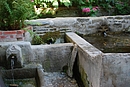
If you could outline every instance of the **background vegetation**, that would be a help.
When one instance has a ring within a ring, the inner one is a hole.
[[[96,16],[96,13],[99,11],[95,11],[91,10],[94,9],[92,8],[96,6],[103,9],[107,12],[109,12],[107,13],[111,12],[111,9],[114,9],[114,13],[111,15],[128,15],[130,12],[130,0],[35,0],[34,3],[35,4],[37,8],[43,8],[43,10],[38,14],[43,15],[43,14],[46,15],[55,15],[58,8],[59,7],[66,7],[68,8],[75,7],[79,10],[79,14],[82,13],[83,15],[83,16],[89,16]],[[85,8],[90,8],[91,11],[86,13],[82,11]],[[98,10],[100,10],[99,8]],[[90,14],[88,15],[88,13]],[[85,15],[83,14],[87,14]]]
[[[24,21],[25,20],[28,18],[30,18],[33,11],[32,8],[32,3],[31,5],[30,0],[0,0],[0,30],[10,30],[19,29],[25,26]]]
[[[111,12],[111,10],[115,10],[114,11],[112,15],[126,15],[130,14],[130,0],[0,0],[0,30],[9,30],[19,29],[25,26],[24,21],[24,20],[33,18],[50,17],[55,16],[53,15],[57,14],[57,10],[62,7],[63,7],[67,8],[68,12],[72,7],[74,7],[79,10],[78,11],[77,13],[81,15],[79,16],[97,16],[98,13],[100,9],[104,9],[107,13]],[[35,6],[35,11],[34,9]]]

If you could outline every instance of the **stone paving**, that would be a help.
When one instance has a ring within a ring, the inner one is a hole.
[[[44,72],[44,86],[42,87],[78,87],[78,86],[75,79],[72,79],[68,77],[65,73],[61,72]]]

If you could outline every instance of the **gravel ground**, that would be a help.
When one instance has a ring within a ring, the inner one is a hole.
[[[61,72],[44,72],[44,84],[46,84],[42,87],[78,87],[78,86],[75,79],[70,79],[65,73]]]

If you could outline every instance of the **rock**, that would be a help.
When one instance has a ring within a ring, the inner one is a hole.
[[[67,72],[68,76],[72,77],[73,75],[73,67],[77,53],[77,45],[75,43],[72,53],[71,58],[68,64],[68,71]]]
[[[11,66],[10,62],[11,64],[11,59],[14,59],[14,67],[16,68],[24,66],[23,65],[22,52],[21,48],[17,45],[12,45],[8,47],[6,51],[6,58],[7,62],[9,65],[8,64],[9,67],[7,68],[11,68],[11,67],[10,64]]]

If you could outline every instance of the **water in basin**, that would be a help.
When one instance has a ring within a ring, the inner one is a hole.
[[[19,87],[40,87],[40,85],[39,81],[40,83],[37,71],[38,70],[34,68],[32,69],[20,69],[6,70],[1,70],[2,77],[4,81],[6,87],[10,87],[10,86],[10,85],[17,84],[18,86]],[[12,71],[14,74],[12,78]],[[11,87],[15,87],[13,86],[11,86]]]
[[[99,33],[88,35],[84,35],[83,38],[97,48],[105,53],[129,53],[130,51],[130,33],[118,32],[113,32],[115,33],[108,32],[110,33],[106,33],[107,35],[102,34],[104,33]]]
[[[27,78],[25,79],[14,79],[14,83],[12,81],[12,79],[4,79],[4,80],[6,87],[8,87],[10,84],[17,84],[18,86],[19,87],[37,87],[35,78]]]

